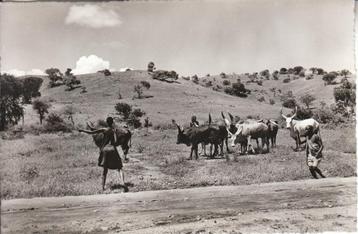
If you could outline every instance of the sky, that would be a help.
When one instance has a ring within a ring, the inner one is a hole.
[[[348,0],[233,0],[209,0],[205,1],[160,1],[76,3],[60,2],[2,3],[0,7],[0,27],[1,71],[19,74],[41,74],[46,68],[55,67],[65,70],[71,67],[77,74],[93,72],[106,68],[117,71],[123,68],[146,69],[148,62],[153,61],[158,69],[175,70],[181,75],[206,74],[257,72],[266,69],[274,70],[283,67],[303,66],[307,68],[314,67],[321,67],[329,71],[345,69],[354,70],[354,0]]]

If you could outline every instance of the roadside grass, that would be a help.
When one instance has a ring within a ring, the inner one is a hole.
[[[270,153],[250,155],[229,154],[229,160],[219,158],[210,160],[199,155],[199,160],[187,160],[190,153],[190,147],[176,144],[176,129],[158,129],[160,130],[144,129],[134,131],[129,156],[130,161],[124,164],[125,180],[131,184],[129,189],[131,192],[151,190],[185,188],[192,187],[218,185],[234,185],[276,182],[312,178],[306,165],[304,151],[294,152],[291,147],[295,145],[287,130],[280,129],[277,140],[278,144],[277,148],[271,149]],[[65,134],[57,134],[25,135],[24,139],[6,140],[2,141],[0,151],[1,199],[96,194],[102,193],[101,186],[102,168],[97,167],[98,149],[92,141],[91,136],[77,133],[69,133]],[[356,164],[354,130],[353,128],[322,129],[322,137],[325,145],[324,158],[319,167],[327,177],[337,177],[356,176]],[[110,170],[107,177],[107,189],[104,193],[109,193],[113,192],[110,188],[120,183],[117,171]]]

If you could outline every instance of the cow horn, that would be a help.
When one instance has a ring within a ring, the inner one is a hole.
[[[270,122],[271,123],[277,126],[278,126],[278,123],[274,122],[276,121],[269,120]]]
[[[228,112],[228,114],[232,123],[233,121],[234,123],[234,119],[231,113]]]
[[[92,122],[90,121],[89,121],[86,123],[87,125],[90,129],[90,130],[94,130],[94,126]]]
[[[212,122],[212,120],[210,112],[209,115],[209,126]]]
[[[221,110],[221,115],[224,120],[225,120],[225,117],[223,112]]]
[[[297,106],[296,105],[295,110],[294,114],[290,117],[293,118],[296,116],[297,112]]]

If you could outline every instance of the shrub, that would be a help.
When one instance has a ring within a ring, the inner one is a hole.
[[[328,108],[323,108],[316,109],[313,115],[313,118],[319,122],[324,124],[338,122],[336,121],[337,117],[333,111]]]
[[[141,127],[141,123],[139,118],[132,113],[131,113],[128,118],[126,122],[129,126],[134,126],[132,127],[137,128]]]
[[[283,99],[282,106],[283,106],[287,108],[295,108],[295,107],[297,104],[295,99],[293,98],[288,98],[284,100]]]
[[[39,176],[40,172],[40,170],[35,166],[28,165],[26,164],[25,166],[21,168],[20,173],[20,177],[28,183],[32,181],[34,179]]]
[[[351,89],[347,89],[342,87],[338,87],[334,88],[334,97],[336,102],[341,101],[342,101],[346,104],[344,105],[355,104],[355,90]]]
[[[298,108],[297,107],[297,112],[296,117],[299,119],[306,119],[311,118],[313,114],[311,110],[307,108],[303,108],[299,106],[297,106]]]
[[[292,80],[289,78],[285,78],[284,80],[283,78],[283,83],[288,83]]]
[[[132,109],[131,105],[130,105],[126,103],[118,103],[115,105],[115,109],[118,113],[118,114],[122,115],[125,120],[129,118],[130,112],[131,114]]]
[[[111,74],[111,72],[107,69],[106,68],[103,72],[105,76],[110,76]]]
[[[263,81],[262,80],[258,80],[256,83],[260,86],[264,85],[263,84]]]
[[[130,113],[132,114],[136,117],[141,117],[145,115],[146,113],[139,108],[135,108],[137,109],[132,109],[134,110]]]
[[[310,74],[304,79],[309,80],[310,80],[314,78],[314,75]]]
[[[262,71],[261,70],[260,75],[266,78],[267,79],[271,78],[270,77],[270,73],[268,69]]]
[[[64,121],[58,114],[54,113],[50,113],[46,119],[46,123],[44,127],[46,132],[60,132],[58,131],[66,132],[70,132],[72,131],[72,127],[68,124],[64,122]]]
[[[226,75],[223,71],[221,74],[220,72],[220,77],[224,79],[226,78]]]
[[[279,73],[277,70],[273,72],[272,75],[274,80],[278,80],[279,78]]]
[[[305,105],[306,105],[307,108],[309,108],[313,101],[317,99],[312,95],[310,94],[306,94],[300,97],[300,101]]]
[[[274,103],[276,102],[272,99],[269,99],[269,103],[272,105],[276,104]]]
[[[149,89],[151,86],[149,82],[147,81],[141,81],[140,84],[147,89]]]
[[[303,70],[299,72],[299,76],[301,77],[305,77],[305,71]]]
[[[260,102],[264,102],[265,100],[264,96],[261,96],[256,99]]]
[[[227,86],[231,84],[232,83],[228,80],[223,80],[223,83],[222,81],[223,85]]]
[[[142,98],[143,90],[142,91],[142,86],[140,85],[135,85],[134,88],[133,92],[134,91],[136,94],[137,92],[137,98],[140,99]]]
[[[322,80],[326,81],[325,82],[325,86],[326,84],[328,85],[332,84],[333,80],[336,78],[336,74],[334,73],[327,73],[329,74],[325,74],[322,78]]]
[[[152,74],[152,78],[155,79],[162,81],[173,82],[173,81],[178,79],[178,74],[174,71],[158,70]]]
[[[198,84],[199,83],[199,79],[197,75],[194,75],[194,77],[193,75],[191,79],[193,83]]]
[[[213,85],[212,82],[213,81],[210,81],[206,82],[205,86],[207,87],[211,87]]]

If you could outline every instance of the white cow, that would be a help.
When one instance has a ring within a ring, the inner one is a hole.
[[[282,113],[282,109],[281,108],[281,113],[282,117],[286,120],[286,128],[291,130],[290,131],[290,135],[296,142],[296,149],[294,150],[298,150],[300,145],[306,141],[301,141],[301,137],[305,137],[306,136],[307,126],[312,126],[314,131],[315,132],[320,134],[319,128],[319,124],[315,119],[311,118],[303,120],[296,120],[294,119],[297,113],[297,106],[294,113],[290,118],[286,116]]]

